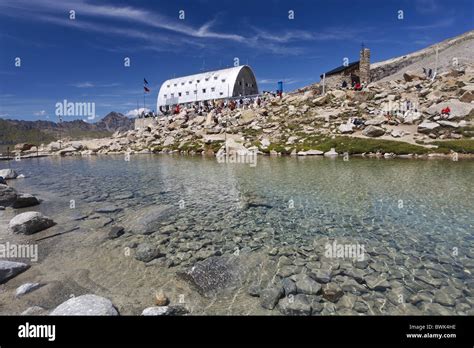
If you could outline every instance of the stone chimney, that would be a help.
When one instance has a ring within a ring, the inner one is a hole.
[[[359,66],[360,82],[362,83],[366,83],[366,84],[370,83],[370,49],[366,48],[363,47],[360,52],[360,61]]]

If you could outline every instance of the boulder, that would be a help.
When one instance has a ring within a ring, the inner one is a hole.
[[[383,124],[386,120],[384,116],[379,116],[374,118],[373,118],[364,122],[364,124],[368,126],[372,125],[373,126],[377,126]]]
[[[298,292],[297,291],[296,285],[291,279],[287,278],[283,278],[281,283],[284,290],[285,296],[294,295]]]
[[[328,283],[322,287],[322,296],[327,300],[332,302],[336,302],[342,297],[344,293],[341,287],[335,283]]]
[[[465,117],[474,115],[474,104],[469,103],[460,101],[456,99],[450,99],[450,100],[433,105],[428,108],[426,112],[431,115],[436,115],[441,114],[441,110],[447,107],[449,107],[451,111],[450,115],[448,119],[464,118]]]
[[[282,298],[284,295],[284,290],[282,286],[269,286],[261,291],[260,296],[261,302],[261,306],[264,308],[272,310],[275,307],[281,297]]]
[[[284,315],[294,316],[299,315],[310,315],[312,310],[311,305],[308,300],[306,296],[301,294],[296,294],[298,295],[286,297],[280,301],[279,300],[278,307],[279,311]]]
[[[137,248],[135,255],[135,259],[136,259],[143,262],[148,262],[152,260],[161,256],[165,256],[160,251],[158,247],[153,245],[154,244],[146,243],[140,243]]]
[[[39,288],[42,285],[39,283],[25,283],[16,289],[15,297],[20,297]]]
[[[338,130],[343,134],[349,133],[353,133],[354,132],[353,127],[354,129],[354,124],[350,122],[347,122],[349,123],[339,125]]]
[[[313,100],[312,103],[316,106],[322,106],[328,102],[329,100],[330,95],[329,94],[325,94],[327,95],[321,96]]]
[[[327,157],[337,157],[338,155],[338,154],[333,147],[332,149],[331,147],[331,150],[324,153],[324,156]]]
[[[165,147],[167,147],[173,144],[174,144],[175,140],[175,138],[171,136],[169,136],[165,138],[163,145]]]
[[[178,305],[172,305],[168,306],[159,306],[149,307],[144,309],[141,315],[144,316],[166,316],[183,315],[189,313],[189,312],[184,306]]]
[[[3,185],[7,185],[7,184],[6,180],[2,177],[0,175],[0,184]]]
[[[424,80],[426,79],[426,75],[421,72],[409,71],[411,70],[407,71],[403,74],[403,77],[406,82],[410,82],[416,80]]]
[[[208,297],[212,297],[223,290],[241,283],[240,266],[237,256],[230,255],[228,256],[213,256],[198,262],[191,268],[184,272],[177,274],[181,277],[193,285],[202,296]]]
[[[93,294],[88,294],[71,298],[58,306],[49,314],[52,316],[115,316],[119,315],[118,312],[110,300]]]
[[[371,137],[377,137],[381,136],[385,134],[385,130],[379,127],[373,126],[369,126],[365,128],[362,133],[364,136]]]
[[[291,277],[293,278],[293,279],[296,283],[297,293],[305,294],[310,295],[314,295],[318,294],[321,290],[321,285],[305,274],[299,274]]]
[[[10,230],[14,233],[19,233],[29,235],[41,231],[50,227],[55,224],[53,220],[49,217],[45,216],[38,212],[26,212],[21,214],[17,215],[10,221],[9,226]]]
[[[461,102],[470,103],[473,101],[474,101],[474,89],[470,90],[469,90],[463,93],[462,95],[459,99]]]
[[[459,127],[459,123],[450,121],[440,120],[436,122],[442,126],[445,126],[454,128],[458,128]]]
[[[108,233],[108,238],[113,239],[117,238],[124,234],[124,227],[120,226],[112,226],[112,227]]]
[[[3,184],[0,184],[0,205],[3,206],[10,206],[15,202],[17,198],[17,194],[16,190],[11,187],[8,186]]]
[[[40,204],[39,200],[34,196],[30,194],[18,194],[17,198],[13,204],[12,205],[13,208],[23,208],[33,206]]]
[[[26,263],[8,261],[0,260],[0,284],[1,284],[21,273],[25,271],[29,268],[29,265],[25,264]]]
[[[306,151],[305,154],[305,155],[312,156],[319,155],[323,155],[324,153],[323,151],[311,149],[311,150]]]
[[[418,125],[417,131],[420,133],[430,133],[440,127],[440,125],[436,122],[427,121],[423,121],[420,125]]]
[[[6,180],[13,179],[17,178],[18,175],[16,171],[12,169],[4,169],[0,170],[0,177],[2,177]]]

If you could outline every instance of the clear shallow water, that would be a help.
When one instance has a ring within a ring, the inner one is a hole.
[[[259,158],[255,168],[245,164],[220,164],[213,158],[144,155],[131,157],[129,163],[121,156],[112,156],[81,158],[43,158],[11,163],[12,167],[28,177],[13,183],[19,190],[30,193],[47,192],[49,197],[59,197],[41,205],[39,209],[56,219],[69,219],[81,214],[92,214],[96,208],[112,205],[119,207],[122,211],[106,214],[118,223],[124,223],[150,205],[170,205],[174,207],[166,222],[183,232],[167,249],[167,257],[174,258],[174,266],[189,266],[193,264],[192,257],[173,257],[179,253],[186,253],[180,241],[211,239],[214,247],[226,254],[236,251],[267,251],[272,248],[304,248],[327,238],[363,244],[371,265],[364,270],[368,275],[388,275],[388,280],[402,284],[412,295],[425,290],[434,296],[439,289],[447,292],[453,288],[461,292],[453,305],[445,306],[453,313],[467,313],[471,304],[472,276],[474,269],[474,252],[473,161],[427,160],[385,160],[352,158],[348,161],[320,158]],[[321,246],[304,254],[303,262],[311,262],[311,253],[321,260],[323,256]],[[76,209],[69,209],[69,200],[75,200]],[[299,254],[292,259],[298,264]],[[462,310],[455,309],[463,302]]]

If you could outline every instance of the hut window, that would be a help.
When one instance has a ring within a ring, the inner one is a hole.
[[[202,92],[205,93],[206,93],[206,89],[202,89]]]

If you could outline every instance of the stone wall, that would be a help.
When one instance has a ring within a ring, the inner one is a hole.
[[[350,86],[352,85],[352,75],[359,76],[359,65],[356,65],[343,71],[337,74],[326,76],[325,83],[325,87],[326,91],[333,89],[338,89],[342,87],[343,80],[344,81],[346,81],[347,85]],[[322,86],[322,79],[320,83]]]
[[[153,125],[157,125],[157,121],[152,117],[148,117],[150,118],[136,118],[134,128],[135,130],[142,129],[145,127]]]

